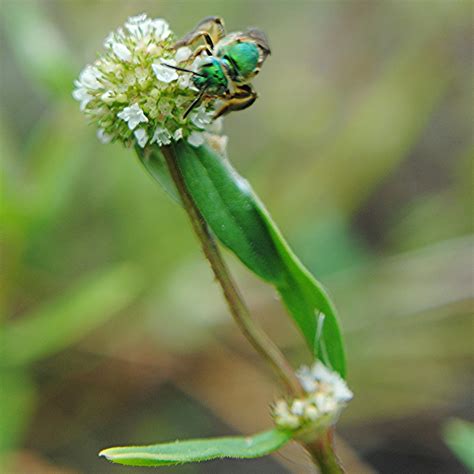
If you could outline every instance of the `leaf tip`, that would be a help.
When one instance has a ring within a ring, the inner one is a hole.
[[[98,454],[99,457],[104,458],[108,460],[111,460],[111,457],[109,452],[111,448],[105,448],[107,449],[102,449]]]

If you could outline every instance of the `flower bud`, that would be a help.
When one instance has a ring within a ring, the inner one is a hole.
[[[297,372],[297,376],[306,393],[304,397],[289,401],[285,400],[278,400],[273,407],[272,415],[276,425],[282,429],[298,432],[298,436],[307,437],[319,432],[335,423],[343,409],[353,396],[346,383],[337,373],[330,370],[317,360],[312,367],[303,366]]]

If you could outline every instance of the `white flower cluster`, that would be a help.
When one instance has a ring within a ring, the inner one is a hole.
[[[337,373],[330,370],[317,360],[312,367],[303,366],[297,372],[297,376],[307,395],[302,398],[298,398],[291,401],[281,400],[277,401],[273,407],[272,415],[277,426],[281,428],[296,431],[309,431],[313,432],[335,423],[341,411],[353,396],[346,383]]]
[[[165,20],[148,18],[145,13],[128,19],[124,26],[109,34],[104,42],[105,52],[92,64],[85,67],[76,81],[73,96],[80,104],[80,108],[98,127],[97,135],[102,144],[118,140],[128,145],[137,144],[142,148],[149,144],[166,145],[184,138],[193,146],[200,146],[206,139],[206,130],[210,131],[213,109],[212,102],[207,101],[205,105],[201,105],[184,119],[183,114],[196,97],[197,91],[190,80],[190,74],[180,73],[162,63],[194,69],[199,57],[190,65],[192,52],[189,47],[173,48],[174,36]]]

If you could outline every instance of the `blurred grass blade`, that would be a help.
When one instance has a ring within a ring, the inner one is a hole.
[[[328,366],[345,376],[345,357],[343,343],[334,307],[329,297],[322,287],[306,269],[291,250],[263,205],[253,192],[249,184],[231,167],[230,163],[208,147],[194,148],[181,140],[175,146],[177,161],[187,187],[202,214],[217,237],[227,247],[253,272],[276,287],[294,320],[302,332],[312,352]]]
[[[5,467],[8,461],[7,456],[10,452],[15,450],[21,443],[24,434],[28,426],[29,419],[34,409],[36,398],[36,392],[34,384],[28,374],[22,370],[9,370],[3,367],[0,370],[0,379],[1,383],[0,396],[0,472],[13,472]]]
[[[22,181],[17,187],[20,200],[22,195],[21,190],[26,186],[33,194],[28,203],[29,221],[30,228],[26,231],[44,235],[56,224],[62,221],[61,217],[70,209],[72,198],[77,189],[77,176],[83,174],[83,167],[90,154],[90,148],[84,140],[84,129],[79,129],[75,118],[69,105],[65,105],[43,114],[32,130],[25,148],[25,158],[28,164],[28,174],[23,172]],[[74,133],[69,132],[74,129]]]
[[[471,472],[474,471],[474,424],[469,422],[457,419],[451,419],[445,426],[443,432],[443,436],[446,443],[455,454],[465,465]]]
[[[2,334],[3,360],[6,364],[27,364],[41,358],[49,356],[78,341],[91,331],[129,304],[139,291],[139,277],[136,271],[129,265],[121,265],[92,275],[88,275],[75,287],[51,303],[47,303],[41,308],[32,314],[21,318],[6,325]]]
[[[276,451],[289,441],[291,437],[289,433],[274,429],[248,437],[229,437],[189,440],[145,446],[116,447],[103,450],[98,454],[112,462],[125,465],[153,467],[175,465],[194,462],[198,462],[224,458],[236,458],[240,459],[261,457]]]
[[[69,51],[64,38],[56,27],[45,14],[45,10],[40,5],[33,2],[6,2],[3,6],[3,15],[8,19],[4,21],[5,31],[10,46],[19,60],[19,64],[25,69],[25,77],[30,78],[35,87],[39,84],[48,90],[63,96],[71,96],[71,85],[77,71],[73,61],[73,54]]]

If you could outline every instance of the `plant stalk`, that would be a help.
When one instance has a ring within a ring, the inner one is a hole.
[[[305,447],[312,457],[314,461],[319,467],[321,474],[344,474],[344,470],[341,465],[335,453],[333,443],[334,433],[334,429],[330,428],[320,437],[313,441],[305,443]]]
[[[240,330],[265,361],[270,365],[275,373],[288,391],[295,397],[303,395],[302,388],[291,366],[283,354],[252,317],[223,259],[216,242],[209,229],[207,224],[188,191],[177,162],[178,158],[172,146],[163,146],[161,149],[171,175],[196,235],[200,241],[202,249],[212,269],[216,279],[221,287],[231,313]]]

